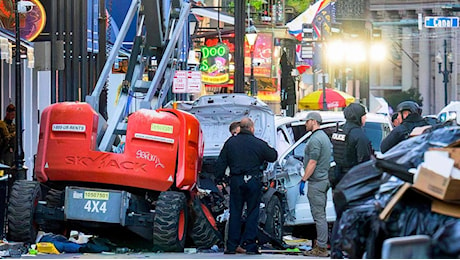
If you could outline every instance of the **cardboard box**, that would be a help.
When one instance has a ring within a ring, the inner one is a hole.
[[[411,184],[406,182],[406,183],[403,184],[387,204],[380,214],[379,213],[379,218],[382,220],[386,221],[390,215],[394,207],[399,201],[406,192],[411,186]]]
[[[446,147],[444,148],[430,148],[429,150],[447,151],[449,153],[449,157],[453,159],[454,161],[454,165],[456,168],[460,168],[460,148],[456,147]]]
[[[441,214],[458,218],[460,218],[460,204],[457,204],[449,203],[435,199],[433,199],[431,209],[432,212],[440,213]]]
[[[460,200],[460,180],[458,179],[447,178],[440,175],[424,167],[420,167],[418,175],[413,185],[413,187],[436,198],[443,200],[447,200],[456,201]]]

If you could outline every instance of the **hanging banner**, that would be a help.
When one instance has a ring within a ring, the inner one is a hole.
[[[247,41],[245,43],[245,75],[249,76],[251,72],[251,58],[254,65],[253,70],[254,76],[259,77],[271,77],[272,69],[272,59],[273,41],[273,37],[272,33],[258,33],[255,44],[252,48],[253,52],[251,54],[251,49]]]
[[[211,47],[205,46],[201,47],[201,53],[200,70],[202,73],[202,77],[201,79],[203,83],[218,84],[222,84],[228,82],[230,78],[229,73],[229,48],[224,44],[220,43]]]

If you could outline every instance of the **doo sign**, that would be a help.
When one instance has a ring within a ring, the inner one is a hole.
[[[457,17],[425,17],[425,27],[430,28],[446,28],[459,27],[459,18]]]

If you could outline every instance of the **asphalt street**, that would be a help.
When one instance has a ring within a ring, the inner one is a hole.
[[[73,253],[71,254],[65,253],[57,255],[53,254],[24,255],[20,259],[300,259],[315,259],[315,257],[307,257],[300,254],[298,255],[264,253],[260,255],[248,255],[244,254],[228,255],[221,253],[192,253],[188,254],[184,253],[154,253],[147,252],[145,253],[127,253],[123,254],[107,253],[90,254],[86,253],[82,254],[78,253]],[[325,256],[318,259],[328,259]]]

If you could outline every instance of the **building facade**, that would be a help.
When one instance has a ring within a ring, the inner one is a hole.
[[[412,0],[369,0],[369,20],[373,29],[380,29],[381,37],[388,47],[389,55],[386,62],[370,68],[370,92],[376,96],[383,96],[400,91],[406,91],[412,88],[418,90],[423,99],[423,114],[437,114],[445,105],[445,101],[449,102],[458,99],[459,94],[458,81],[458,51],[459,47],[458,36],[459,28],[452,24],[439,24],[439,27],[427,27],[424,22],[426,17],[454,17],[458,16],[459,1],[440,0],[436,1]],[[443,65],[447,62],[447,66]]]

